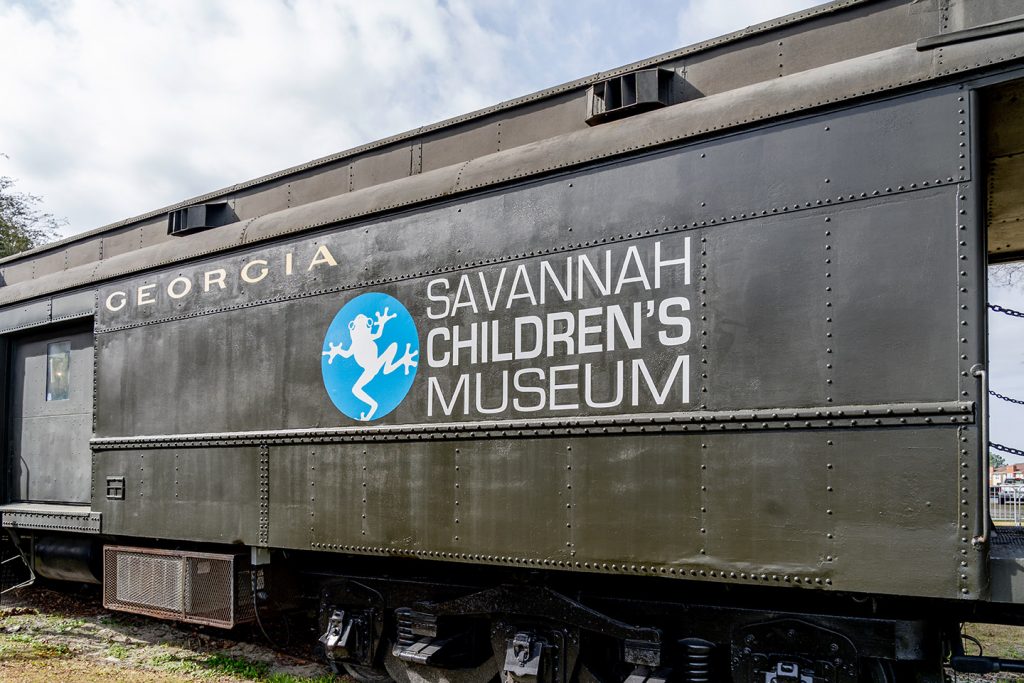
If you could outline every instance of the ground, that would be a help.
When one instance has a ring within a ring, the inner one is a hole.
[[[33,587],[5,595],[0,602],[0,680],[51,683],[58,681],[128,681],[150,683],[262,681],[267,683],[328,682],[338,681],[322,663],[315,661],[307,645],[286,654],[266,645],[266,639],[254,629],[242,628],[230,631],[174,624],[158,620],[103,610],[98,590],[74,590]]]

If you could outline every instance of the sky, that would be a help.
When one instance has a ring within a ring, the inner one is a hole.
[[[75,234],[381,138],[674,49],[818,4],[813,0],[245,0],[0,0],[0,154],[0,174],[17,179],[16,189],[42,196],[45,210],[67,221],[64,234]],[[992,389],[1024,399],[1024,319],[990,314]],[[992,399],[992,441],[1024,449],[1024,407]],[[1024,283],[992,288],[991,301],[1024,311]]]
[[[631,4],[617,0],[212,0],[0,0],[0,64],[4,64],[0,133],[0,174],[17,179],[17,189],[43,196],[46,210],[68,221],[66,235],[98,227],[242,181],[712,37],[817,4],[812,0],[640,0]]]

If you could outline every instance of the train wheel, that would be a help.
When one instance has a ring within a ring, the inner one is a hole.
[[[871,683],[896,683],[897,680],[891,663],[889,661],[880,659],[868,659],[862,663],[861,670],[860,680]]]
[[[449,669],[417,665],[400,660],[389,651],[385,658],[385,665],[388,672],[391,676],[388,680],[393,680],[399,683],[487,683],[495,678],[499,672],[496,658],[491,658],[475,668]],[[360,683],[380,683],[366,681]]]
[[[384,670],[356,664],[344,663],[342,665],[346,672],[354,679],[360,683],[392,683],[393,680],[389,674]]]

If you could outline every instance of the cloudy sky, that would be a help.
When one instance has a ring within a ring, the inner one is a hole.
[[[68,234],[96,227],[341,150],[666,51],[817,4],[814,0],[643,0],[631,4],[615,0],[275,0],[0,0],[0,63],[4,64],[0,129],[0,174],[17,178],[19,189],[44,196],[48,211],[69,220]]]
[[[816,0],[433,0],[0,0],[0,64],[5,65],[0,91],[0,173],[18,179],[17,189],[43,196],[47,211],[68,220],[67,235],[93,228],[341,150],[666,51],[817,4]],[[991,315],[993,389],[1024,398],[1024,319]],[[1024,408],[994,399],[992,441],[1024,448]],[[1024,311],[1024,284],[993,289],[991,300]]]

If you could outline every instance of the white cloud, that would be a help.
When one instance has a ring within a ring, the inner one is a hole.
[[[64,0],[30,8],[19,4],[0,6],[0,62],[9,65],[4,80],[5,107],[0,108],[0,147],[12,160],[0,172],[17,177],[21,188],[44,195],[50,211],[73,218],[73,231],[88,228],[493,102],[507,41],[499,32],[484,30],[465,2],[336,2],[313,0],[208,3],[202,0],[118,2],[114,0]]]
[[[818,0],[692,0],[678,13],[678,29],[680,44],[692,44],[798,11],[820,4]]]
[[[50,212],[70,218],[69,234],[125,218],[237,182],[677,47],[674,23],[676,1],[652,0],[635,8],[609,0],[577,2],[542,0],[230,0],[132,0],[0,1],[0,63],[6,64],[0,122],[1,174],[16,177],[19,189],[42,195]]]

